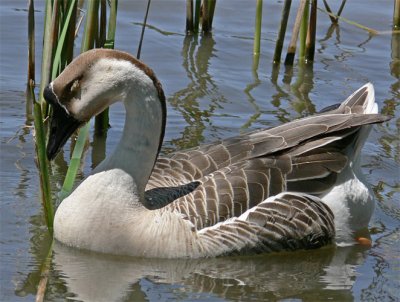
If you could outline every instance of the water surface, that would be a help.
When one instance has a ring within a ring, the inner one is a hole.
[[[158,1],[152,2],[141,58],[154,69],[163,85],[168,101],[168,119],[163,154],[262,127],[273,126],[314,112],[342,100],[366,82],[373,82],[380,111],[395,116],[391,121],[374,127],[362,153],[362,168],[376,196],[376,209],[369,228],[373,246],[328,247],[319,250],[256,256],[193,260],[172,260],[125,258],[101,255],[69,249],[56,243],[45,300],[120,301],[214,300],[219,301],[241,300],[248,301],[282,300],[313,301],[323,300],[348,301],[394,301],[400,298],[399,232],[400,224],[400,121],[399,117],[400,91],[400,34],[390,34],[394,1],[348,1],[342,16],[382,32],[376,36],[344,22],[333,28],[325,14],[319,10],[315,64],[306,68],[295,65],[293,69],[280,68],[279,74],[274,73],[271,64],[281,11],[282,1],[264,1],[262,43],[258,69],[254,68],[252,49],[255,2],[218,0],[213,35],[205,37],[184,37],[185,7],[182,1]],[[50,242],[40,204],[39,180],[34,158],[33,129],[27,116],[24,93],[26,82],[27,42],[26,1],[1,1],[0,6],[0,123],[1,163],[0,297],[2,301],[33,301],[40,276],[40,267],[48,251]],[[136,53],[146,1],[119,1],[116,48]],[[106,142],[91,135],[79,178],[84,177],[117,143],[124,120],[123,106],[115,105],[111,110],[111,125]],[[68,143],[62,156],[58,157],[52,168],[54,193],[60,188],[70,152]],[[41,32],[43,25],[43,2],[36,1],[37,63],[41,57]],[[290,33],[296,6],[295,0],[288,29]],[[38,63],[37,80],[40,75]]]

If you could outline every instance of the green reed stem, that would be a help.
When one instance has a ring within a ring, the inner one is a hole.
[[[100,48],[104,47],[106,41],[107,25],[107,0],[101,0],[100,3],[100,11],[99,26],[99,30],[98,35],[96,41],[96,48]]]
[[[100,20],[99,33],[98,38],[96,42],[96,47],[100,48],[105,46],[107,40],[106,39],[106,27],[107,23],[106,16],[106,9],[107,5],[106,0],[101,0],[100,7]],[[95,125],[94,123],[95,132],[97,135],[101,135],[105,134],[108,129],[109,125],[109,119],[108,108],[102,112],[95,117]]]
[[[111,0],[110,5],[110,11],[108,25],[107,40],[104,46],[106,48],[113,49],[114,47],[115,36],[116,30],[117,10],[118,6],[118,0]]]
[[[302,18],[306,3],[306,0],[301,0],[297,13],[294,26],[293,28],[292,35],[290,42],[285,60],[285,65],[293,65],[296,50],[296,46],[299,32]]]
[[[364,30],[370,33],[370,34],[375,35],[379,33],[377,30],[373,29],[358,23],[350,20],[346,18],[339,16],[329,12],[329,11],[319,8],[317,9],[328,14],[329,15],[334,17],[347,23]]]
[[[214,16],[216,4],[216,0],[208,0],[209,2],[209,25],[211,31],[212,29],[212,27]]]
[[[333,13],[329,5],[326,0],[323,0],[324,5],[326,10],[328,13],[328,15],[332,23],[334,24],[338,22],[338,20]]]
[[[186,33],[193,33],[193,0],[187,0],[186,3]]]
[[[28,3],[28,68],[27,81],[26,94],[27,98],[26,103],[26,110],[27,118],[29,118],[32,114],[33,95],[32,94],[34,87],[31,86],[34,85],[35,81],[35,29],[34,25],[35,21],[34,12],[34,0],[29,0]]]
[[[44,28],[43,47],[42,54],[41,77],[40,87],[39,94],[39,100],[41,104],[46,104],[46,103],[43,97],[43,93],[44,89],[48,84],[50,80],[51,70],[52,55],[52,51],[51,38],[50,40],[52,29],[52,0],[46,0],[45,11]]]
[[[278,38],[276,44],[273,61],[274,64],[280,64],[282,50],[283,48],[284,39],[287,27],[288,19],[292,0],[285,0],[282,12],[281,22],[278,34]]]
[[[41,104],[42,108],[43,115],[47,117],[49,109],[49,104],[44,100],[43,93],[44,89],[49,83],[51,79],[52,68],[53,58],[53,53],[55,46],[57,42],[58,30],[58,1],[56,0],[52,4],[53,0],[46,0],[45,15],[44,27],[43,48],[42,54],[41,75],[41,80],[39,94],[39,100]]]
[[[306,63],[308,63],[314,61],[315,49],[316,36],[317,18],[317,0],[311,0],[311,7],[310,20],[307,34],[306,47],[305,59]]]
[[[92,0],[87,2],[87,13],[84,31],[83,42],[82,40],[81,51],[82,53],[94,47],[96,38],[98,34],[98,20],[99,0]]]
[[[210,31],[209,22],[209,4],[208,0],[203,0],[202,13],[202,31],[203,33],[207,33]]]
[[[345,5],[347,0],[342,0],[341,6],[340,7],[337,13],[338,16],[340,17]]]
[[[47,255],[42,264],[40,268],[40,279],[39,283],[37,287],[37,290],[35,302],[40,302],[45,301],[45,295],[49,277],[50,274],[51,264],[53,249],[54,240],[52,240],[50,245],[48,251]]]
[[[301,21],[299,37],[300,37],[299,46],[299,61],[302,65],[305,61],[305,55],[306,43],[308,26],[309,16],[309,0],[306,0],[305,8],[303,14],[302,20]]]
[[[108,25],[107,39],[106,40],[103,47],[105,48],[114,49],[115,40],[116,26],[117,14],[118,0],[111,0],[110,5],[110,11]],[[95,135],[105,135],[109,127],[109,110],[107,107],[104,111],[95,117]]]
[[[78,8],[78,1],[75,1],[72,5],[72,14],[70,19],[68,23],[67,21],[68,26],[66,37],[66,41],[63,48],[61,64],[63,70],[72,60],[73,58],[74,43],[75,39],[76,24]],[[65,11],[69,12],[68,11],[69,7],[66,7]],[[66,4],[70,3],[70,1],[69,0]]]
[[[37,158],[37,164],[39,169],[39,173],[41,186],[42,204],[44,211],[46,223],[49,233],[52,234],[53,232],[53,221],[54,213],[52,201],[50,181],[49,173],[48,162],[46,154],[46,141],[43,120],[42,111],[40,103],[36,102],[33,89],[34,85],[32,83],[31,88],[31,94],[33,98],[34,110],[35,143]]]
[[[256,7],[255,29],[254,37],[253,54],[259,54],[260,52],[261,33],[262,17],[262,10],[263,0],[257,0]]]
[[[194,33],[198,33],[199,31],[200,18],[201,0],[196,0],[195,4],[195,8],[194,25]]]
[[[400,0],[395,0],[394,2],[394,6],[393,23],[393,29],[398,30],[396,29],[400,29]]]

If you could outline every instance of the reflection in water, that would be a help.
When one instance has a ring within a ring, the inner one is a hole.
[[[175,291],[184,299],[189,299],[198,293],[209,293],[213,296],[228,299],[244,299],[253,296],[259,300],[293,297],[308,299],[317,297],[322,290],[332,290],[331,295],[335,300],[340,301],[352,300],[351,290],[357,275],[355,267],[363,263],[366,256],[365,248],[358,246],[337,248],[331,247],[323,249],[247,257],[230,257],[192,260],[188,259],[158,259],[124,258],[71,249],[56,242],[54,246],[54,264],[55,274],[64,281],[70,295],[85,301],[118,301],[127,297],[148,297],[152,295],[159,296],[163,294],[162,290]],[[164,283],[171,284],[181,284],[175,288],[173,286],[166,289],[155,285]]]
[[[249,119],[241,128],[242,129],[248,129],[252,124],[254,122],[259,118],[261,114],[260,109],[256,102],[256,100],[251,94],[251,90],[255,89],[257,87],[261,84],[261,82],[258,75],[258,70],[259,64],[260,54],[254,54],[253,56],[252,73],[253,78],[253,82],[246,85],[244,92],[248,99],[248,101],[252,107],[253,107],[255,112]]]
[[[183,41],[182,55],[183,61],[182,65],[186,71],[188,78],[190,82],[187,87],[176,92],[172,96],[168,101],[174,109],[178,111],[185,120],[188,125],[183,129],[182,138],[171,140],[171,143],[180,149],[196,146],[204,139],[203,132],[206,128],[209,129],[213,127],[209,120],[215,109],[221,107],[221,103],[225,102],[224,96],[218,91],[218,87],[214,82],[212,77],[208,71],[209,64],[210,59],[213,55],[215,42],[211,35],[206,35],[199,37],[196,35],[192,36],[186,36]],[[207,127],[204,123],[208,123]]]

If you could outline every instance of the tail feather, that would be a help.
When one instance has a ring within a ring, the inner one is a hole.
[[[374,88],[372,83],[367,83],[356,91],[340,104],[332,105],[323,109],[318,113],[323,114],[339,114],[350,113],[367,114],[378,113],[378,106],[375,100],[375,95]]]

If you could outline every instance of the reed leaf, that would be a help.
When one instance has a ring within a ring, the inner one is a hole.
[[[262,12],[263,0],[257,0],[256,9],[255,28],[254,38],[253,53],[255,54],[259,54],[260,52],[261,31],[262,19]]]
[[[55,79],[58,74],[60,70],[60,66],[62,61],[62,53],[66,39],[69,25],[74,9],[75,4],[76,0],[71,0],[70,2],[69,0],[69,5],[66,18],[65,19],[60,35],[58,39],[57,47],[55,52],[52,69],[51,78]]]
[[[59,194],[60,201],[62,200],[70,194],[73,188],[78,169],[79,169],[81,161],[81,157],[83,152],[88,135],[90,127],[90,123],[88,123],[80,129],[78,137],[76,142],[74,148],[68,169],[64,181],[62,188]]]

